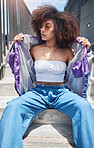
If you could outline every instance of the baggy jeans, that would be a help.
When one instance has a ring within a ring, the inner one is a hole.
[[[59,86],[42,85],[38,85],[33,89],[29,91],[23,95],[9,102],[5,109],[0,122],[0,148],[23,148],[23,142],[22,140],[25,133],[28,127],[31,123],[34,118],[41,112],[47,109],[55,109],[65,114],[72,120],[72,124],[74,141],[76,145],[77,148],[94,148],[94,113],[92,108],[88,101],[84,98],[81,97],[76,94],[71,92],[65,85]]]

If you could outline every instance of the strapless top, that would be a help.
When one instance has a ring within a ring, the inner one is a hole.
[[[49,61],[39,60],[35,60],[35,68],[37,81],[48,82],[64,82],[64,78],[66,69],[66,63],[61,61]]]

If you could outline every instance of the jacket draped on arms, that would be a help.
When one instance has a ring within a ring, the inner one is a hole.
[[[26,93],[26,92],[35,87],[37,82],[36,79],[36,75],[34,67],[34,62],[30,55],[29,49],[33,47],[31,46],[38,44],[42,44],[43,42],[37,37],[31,35],[25,34],[23,40],[24,41],[19,42],[17,41],[13,47],[9,54],[9,59],[8,61],[14,75],[15,81],[15,88],[19,95]],[[83,47],[80,41],[80,37],[77,37],[77,38],[76,42],[75,40],[71,47],[74,51],[75,55],[68,65],[67,70],[67,72],[65,82],[68,88],[72,91],[83,97],[86,97],[86,93],[88,81],[88,76],[90,72],[89,71],[91,70],[92,60],[93,55],[91,50],[87,55],[87,51],[86,47]]]

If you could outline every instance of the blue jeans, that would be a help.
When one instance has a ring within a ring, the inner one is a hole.
[[[55,109],[67,115],[72,121],[73,133],[74,141],[76,145],[77,148],[94,148],[94,113],[91,107],[91,106],[87,100],[81,97],[74,93],[70,92],[70,90],[66,88],[67,87],[65,85],[59,86],[57,86],[37,85],[36,87],[25,94],[9,102],[5,109],[0,122],[0,148],[22,148],[23,144],[22,139],[28,127],[31,123],[34,118],[41,112],[47,109],[52,108],[50,109]]]

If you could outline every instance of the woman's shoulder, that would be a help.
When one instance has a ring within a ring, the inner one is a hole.
[[[36,52],[42,49],[43,45],[39,44],[35,45],[33,45],[30,50],[31,53]]]
[[[73,59],[74,55],[74,51],[69,47],[67,49],[66,47],[65,53],[68,60],[68,63]]]
[[[73,52],[72,48],[68,47],[64,48],[61,48],[60,51],[65,53],[66,54],[72,54]]]
[[[30,48],[33,50],[41,49],[43,46],[42,44],[37,44],[35,45],[34,45]]]
[[[69,47],[67,47],[66,49],[65,47],[65,52],[68,54],[73,54],[73,49]]]
[[[41,50],[43,46],[44,45],[38,44],[33,46],[32,46],[30,50],[30,53],[33,58],[35,54],[41,52]]]

